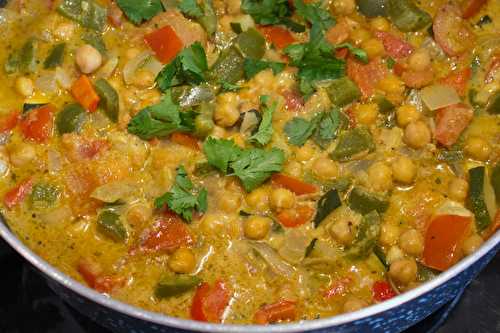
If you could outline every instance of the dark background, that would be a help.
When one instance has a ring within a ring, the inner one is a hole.
[[[37,272],[16,253],[12,250],[0,239],[0,333],[112,333],[80,314],[65,304],[50,290]],[[477,279],[473,281],[448,317],[444,315],[446,308],[416,326],[404,333],[462,333],[500,333],[500,255],[497,255]],[[440,325],[443,320],[444,324]]]

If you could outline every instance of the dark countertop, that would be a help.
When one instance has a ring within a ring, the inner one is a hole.
[[[16,253],[9,248],[0,239],[0,264],[2,275],[0,287],[0,333],[111,333],[80,314],[61,301],[47,286],[39,274]],[[429,329],[436,326],[436,322],[441,318],[440,314],[434,315],[404,333],[422,333],[426,332],[449,333],[500,333],[500,255],[497,255],[484,271],[471,283],[458,303],[444,323],[437,331]]]

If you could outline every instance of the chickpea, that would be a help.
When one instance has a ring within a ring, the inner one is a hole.
[[[378,31],[388,31],[390,27],[390,24],[388,20],[383,17],[377,17],[373,19],[372,19],[370,23],[371,28]]]
[[[405,255],[404,254],[402,250],[397,246],[391,246],[388,251],[386,257],[387,262],[390,264],[399,260],[403,259]]]
[[[269,193],[268,189],[264,187],[261,187],[254,190],[248,194],[246,196],[246,203],[252,208],[258,211],[264,211],[268,209],[269,205]]]
[[[483,238],[476,234],[475,234],[465,239],[463,246],[463,250],[466,255],[469,255],[476,251],[484,242]]]
[[[244,226],[244,233],[247,238],[255,240],[260,240],[266,237],[269,232],[272,222],[270,218],[261,216],[251,216],[245,221]]]
[[[216,108],[214,112],[214,120],[217,125],[224,127],[230,127],[234,125],[240,117],[240,113],[238,109],[238,95],[230,92],[219,95],[217,99],[217,104]]]
[[[271,205],[274,209],[279,210],[284,209],[288,209],[293,207],[295,203],[295,197],[294,193],[287,189],[283,188],[277,188],[272,191],[270,201],[271,201]]]
[[[378,114],[379,113],[377,104],[373,103],[370,103],[366,104],[358,104],[354,111],[356,120],[361,124],[368,125],[370,125],[376,122]]]
[[[95,71],[101,66],[102,62],[102,57],[98,50],[88,44],[85,44],[77,49],[75,55],[75,61],[79,68],[82,73],[89,74]]]
[[[379,191],[386,191],[392,188],[393,184],[392,179],[392,169],[383,162],[376,162],[369,167],[368,172],[368,177],[372,186],[374,190]]]
[[[398,240],[401,232],[399,226],[386,223],[382,225],[380,239],[381,244],[388,246],[394,245]]]
[[[335,240],[341,244],[346,245],[351,244],[354,238],[354,232],[352,222],[344,220],[339,220],[332,224],[329,230],[330,233]]]
[[[401,94],[405,91],[405,86],[403,82],[396,76],[392,74],[390,74],[378,82],[377,86],[382,90],[389,94]]]
[[[423,71],[429,67],[431,63],[431,59],[429,53],[426,49],[421,48],[416,51],[409,57],[408,62],[409,68],[414,71],[418,72]]]
[[[361,309],[368,306],[367,302],[361,299],[355,297],[351,297],[344,303],[343,307],[343,311],[346,312],[353,312]]]
[[[392,167],[393,176],[396,181],[405,184],[410,184],[414,181],[417,172],[417,168],[413,161],[409,158],[405,156],[400,156],[393,162]]]
[[[359,45],[370,38],[370,34],[369,31],[366,30],[361,28],[351,30],[350,37],[356,45]]]
[[[491,151],[491,147],[487,141],[482,138],[478,137],[469,137],[466,142],[464,149],[467,154],[472,158],[476,160],[483,161],[487,161],[490,155]]]
[[[325,180],[331,180],[337,178],[339,175],[339,170],[338,166],[336,162],[327,157],[320,157],[315,160],[312,166],[313,173],[317,178]]]
[[[361,43],[361,47],[365,50],[369,58],[372,59],[385,53],[384,45],[383,45],[381,41],[375,38],[371,38]]]
[[[313,147],[310,145],[307,144],[303,146],[296,150],[295,157],[298,161],[304,162],[309,160],[313,157],[315,152]]]
[[[224,212],[229,213],[233,213],[237,211],[241,204],[241,199],[240,195],[233,192],[225,192],[223,196],[221,196],[218,202],[218,205]]]
[[[15,146],[13,150],[9,152],[10,154],[9,156],[11,164],[16,167],[21,167],[25,166],[33,161],[36,157],[36,150],[32,145],[28,144],[20,144]]]
[[[390,265],[389,274],[394,280],[400,283],[405,285],[416,280],[417,274],[417,265],[414,259],[407,258],[409,259],[401,259],[394,262]]]
[[[451,199],[461,202],[465,200],[467,196],[468,192],[468,183],[466,180],[459,178],[455,178],[449,183],[448,188],[448,195],[449,195]]]
[[[402,250],[411,255],[417,256],[421,255],[424,249],[424,239],[421,233],[414,229],[410,229],[401,234],[399,241],[399,245]]]
[[[302,164],[296,161],[289,161],[289,162],[285,164],[284,169],[285,172],[290,175],[296,177],[300,177],[300,176],[302,173]]]
[[[412,122],[416,121],[420,119],[420,113],[416,108],[415,106],[411,105],[401,105],[396,111],[397,122],[399,126],[403,128],[405,127]]]
[[[425,147],[429,143],[431,142],[431,134],[430,130],[426,124],[422,121],[416,121],[411,123],[406,127],[403,140],[409,146],[413,148],[418,149]]]
[[[18,93],[23,96],[28,97],[32,95],[33,94],[34,88],[33,83],[31,79],[26,77],[18,77],[15,82],[15,88]]]
[[[225,223],[224,219],[220,216],[215,214],[205,214],[205,215],[202,220],[200,225],[202,230],[204,234],[211,236],[220,236],[227,233],[226,232]]]
[[[134,205],[128,209],[126,217],[127,217],[127,221],[132,225],[137,226],[141,226],[151,219],[152,215],[152,209],[148,205],[142,204],[138,204]]]
[[[60,24],[59,24],[54,31],[54,34],[57,39],[62,40],[68,40],[73,36],[75,29],[75,25],[71,22],[65,22]]]
[[[334,0],[332,4],[332,8],[331,8],[335,14],[342,15],[347,15],[351,14],[355,11],[356,7],[356,5],[355,0]]]
[[[191,250],[187,248],[181,247],[174,252],[169,258],[167,263],[169,268],[176,273],[184,273],[184,274],[192,272],[196,264],[196,260],[194,254]]]

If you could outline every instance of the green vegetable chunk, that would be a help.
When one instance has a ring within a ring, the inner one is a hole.
[[[429,26],[432,21],[432,17],[426,12],[422,10],[411,0],[387,0],[387,8],[386,6],[387,13],[393,24],[400,30],[404,32],[411,32],[420,30],[425,28]]]
[[[99,214],[97,221],[97,227],[99,231],[105,235],[113,240],[119,242],[125,242],[128,236],[128,232],[120,219],[119,215],[109,210],[105,210]]]
[[[316,214],[314,218],[314,227],[318,227],[321,223],[328,215],[342,204],[337,189],[332,189],[325,193],[318,202],[317,206],[317,210]]]
[[[52,69],[62,64],[64,59],[64,53],[66,45],[65,43],[61,43],[54,46],[44,62],[44,68],[47,69]]]
[[[33,186],[32,191],[30,195],[30,201],[32,209],[42,209],[51,207],[58,199],[60,195],[60,191],[58,187],[54,185],[46,183],[38,183]]]
[[[83,34],[81,38],[84,41],[99,51],[102,55],[106,55],[107,51],[107,48],[103,39],[100,33],[90,31],[88,32]]]
[[[155,291],[155,296],[160,299],[179,295],[184,293],[190,290],[200,284],[202,280],[196,276],[186,275],[164,275],[160,280],[156,286]]]
[[[94,85],[97,93],[100,98],[100,105],[109,119],[115,123],[118,121],[119,111],[119,96],[115,89],[104,79],[102,78],[97,80]]]
[[[36,48],[37,44],[34,38],[30,38],[20,49],[12,53],[9,57],[4,65],[5,72],[9,74],[17,72],[24,73],[33,73],[36,69]]]
[[[346,257],[353,259],[361,259],[365,258],[370,255],[376,244],[380,235],[381,229],[381,221],[379,215],[376,211],[372,211],[365,215],[364,215],[358,227],[357,234],[353,243],[346,251]]]
[[[486,109],[488,113],[493,114],[500,114],[500,91],[497,91],[496,93],[491,96],[487,105]]]
[[[106,9],[94,1],[92,0],[63,0],[56,10],[62,15],[77,22],[84,27],[102,32],[105,28],[107,17],[107,13]],[[118,1],[119,4],[122,1]]]
[[[388,0],[356,0],[360,12],[365,16],[369,17],[386,16],[386,8]]]
[[[244,77],[244,64],[245,60],[238,49],[233,46],[223,52],[219,57],[210,70],[209,76],[211,81],[218,82],[225,82],[233,84],[240,80]]]
[[[132,22],[137,25],[145,21],[149,20],[153,17],[159,13],[163,11],[162,4],[160,0],[116,0],[118,5],[128,18]]]
[[[306,27],[293,21],[290,18],[292,11],[291,5],[288,0],[243,0],[241,3],[241,10],[245,13],[251,15],[255,22],[262,25],[268,25],[283,24],[295,32],[304,32]]]
[[[348,204],[351,209],[361,214],[366,214],[372,211],[376,211],[380,214],[384,213],[389,207],[389,202],[383,197],[379,195],[374,193],[370,193],[358,187],[354,187],[349,195],[348,200]]]
[[[438,276],[440,272],[431,268],[425,266],[417,262],[417,280],[420,282],[426,282],[431,280]]]
[[[355,101],[362,95],[358,87],[353,81],[346,77],[344,77],[339,79],[335,80],[328,86],[326,90],[330,99],[333,104],[337,106],[342,107]]]
[[[488,204],[486,196],[485,185],[491,186],[487,181],[486,169],[483,165],[469,170],[469,186],[468,203],[471,209],[475,216],[476,226],[479,231],[483,231],[490,225],[492,221],[488,208],[487,204]]]
[[[500,164],[498,164],[492,168],[491,177],[491,184],[495,193],[496,200],[498,205],[500,205]]]
[[[375,145],[373,141],[372,137],[370,133],[366,128],[358,127],[347,131],[343,133],[339,136],[339,141],[337,145],[330,155],[332,159],[340,161],[348,161],[355,158],[370,152],[375,149]]]
[[[196,20],[205,29],[209,36],[212,36],[216,32],[217,28],[217,17],[211,0],[205,0],[198,4],[196,0],[182,0],[178,6],[181,12],[188,17]]]
[[[80,104],[74,103],[66,106],[57,114],[55,122],[57,130],[60,135],[67,133],[78,132],[80,131],[87,117],[87,113]]]
[[[195,130],[194,131],[195,135],[200,138],[204,138],[208,136],[212,131],[214,127],[213,116],[213,112],[216,106],[212,103],[205,103],[207,102],[201,104],[198,108],[198,114],[194,121]]]
[[[264,38],[261,33],[256,30],[250,27],[247,31],[243,32],[237,37],[237,41],[239,48],[244,55],[249,58],[257,60],[262,58],[265,52],[266,48],[266,42]]]

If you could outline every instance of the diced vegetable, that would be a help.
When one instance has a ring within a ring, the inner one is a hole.
[[[310,246],[311,240],[310,236],[306,234],[303,230],[297,229],[290,229],[292,230],[287,230],[284,236],[285,240],[278,250],[278,254],[284,259],[288,262],[292,264],[298,264],[305,258],[308,247]]]
[[[25,138],[41,143],[46,142],[48,138],[52,135],[53,121],[55,110],[54,105],[48,104],[32,110],[20,120],[20,128]]]
[[[459,256],[463,242],[468,233],[472,219],[468,217],[452,215],[442,215],[433,218],[428,227],[425,236],[425,243],[423,257],[423,263],[427,266],[442,271],[446,270],[457,262],[460,258]]]
[[[20,49],[12,53],[7,60],[4,66],[6,73],[16,73],[14,72],[29,73],[34,72],[36,68],[36,57],[35,59],[36,51],[36,42],[34,38],[30,38]]]
[[[404,58],[410,55],[413,51],[413,46],[407,42],[390,33],[383,31],[378,31],[374,33],[376,37],[381,40],[388,55],[395,59]]]
[[[468,83],[472,76],[472,70],[469,68],[467,68],[462,70],[453,72],[446,77],[440,80],[441,84],[443,84],[454,88],[459,95],[463,97],[466,92]]]
[[[373,95],[376,86],[379,81],[387,75],[388,71],[387,67],[379,58],[371,60],[368,64],[363,64],[355,60],[348,58],[347,63],[347,73],[350,79],[358,86],[363,98],[367,98]]]
[[[212,0],[204,0],[201,2],[201,6],[203,13],[203,15],[197,19],[201,25],[206,31],[209,36],[213,36],[217,30],[217,16],[215,10],[213,6]]]
[[[460,103],[461,100],[454,88],[448,85],[436,84],[425,87],[421,91],[421,97],[423,101],[429,109],[433,111],[439,109]]]
[[[180,51],[183,47],[183,43],[175,31],[170,25],[167,25],[150,33],[145,35],[144,39],[146,43],[153,51],[158,59],[164,64],[168,63],[175,58]]]
[[[314,213],[314,209],[306,205],[299,205],[297,207],[279,212],[276,217],[279,223],[285,227],[290,228],[294,228],[302,225],[310,221],[313,217]]]
[[[30,203],[32,208],[36,209],[40,209],[47,208],[51,206],[59,199],[60,191],[58,187],[54,185],[46,183],[38,183],[33,186],[30,196]]]
[[[101,53],[101,55],[106,56],[107,50],[107,48],[101,34],[93,31],[89,31],[89,32],[84,33],[81,38],[85,42],[93,47]]]
[[[189,148],[195,150],[200,150],[200,147],[198,139],[191,135],[186,133],[175,132],[170,135],[170,140],[173,142],[178,144]]]
[[[439,271],[433,269],[425,266],[419,263],[417,263],[418,270],[417,273],[417,280],[420,282],[426,282],[431,280],[436,277],[439,273]]]
[[[113,276],[104,274],[101,265],[93,260],[85,258],[79,260],[77,266],[77,270],[89,286],[99,292],[105,293],[109,293],[121,286],[125,283],[125,279],[122,277]]]
[[[297,316],[296,303],[295,301],[281,300],[276,303],[263,305],[259,309],[255,314],[253,319],[254,323],[261,325],[265,325],[279,321],[291,320],[295,320],[296,316]]]
[[[66,133],[79,132],[81,129],[87,117],[85,110],[78,104],[74,103],[65,106],[62,111],[57,114],[55,122],[57,131],[61,135]]]
[[[344,77],[339,79],[332,81],[330,85],[326,88],[328,95],[332,103],[337,106],[342,107],[353,102],[362,96],[359,89],[355,83],[347,77]]]
[[[277,185],[288,189],[294,192],[295,194],[300,195],[315,193],[319,191],[319,188],[315,185],[307,183],[295,178],[279,173],[277,173],[271,176],[272,183]]]
[[[491,114],[500,114],[500,91],[498,91],[489,98],[489,101],[486,108],[487,112]]]
[[[246,31],[241,33],[237,38],[237,42],[240,50],[246,57],[253,59],[261,59],[265,52],[266,47],[266,43],[264,38],[256,29],[251,28]]]
[[[233,46],[223,52],[212,67],[209,74],[211,79],[216,82],[225,82],[233,84],[235,83],[244,77],[244,58],[238,49]]]
[[[436,41],[446,54],[450,56],[457,56],[471,49],[475,39],[473,34],[467,25],[466,21],[462,20],[462,14],[457,4],[452,2],[448,2],[439,8],[434,20],[433,27],[434,37]]]
[[[436,124],[435,135],[436,140],[441,144],[448,147],[454,144],[458,139],[460,135],[467,127],[472,120],[473,116],[473,110],[468,106],[464,104],[457,104],[438,110],[435,119]]]
[[[348,204],[351,209],[360,213],[361,214],[367,214],[372,211],[376,211],[381,214],[385,212],[389,208],[389,203],[386,198],[383,197],[376,193],[370,193],[359,187],[354,187],[350,193],[348,199]]]
[[[225,283],[221,281],[217,281],[215,284],[211,286],[207,283],[202,283],[196,290],[191,307],[191,318],[198,321],[217,323],[221,322],[223,313],[228,305],[231,297],[231,293]]]
[[[91,112],[95,112],[99,104],[100,100],[99,96],[96,92],[90,80],[86,75],[82,75],[79,79],[74,82],[71,88],[71,92],[73,96],[87,111]]]
[[[20,117],[20,112],[16,111],[14,111],[5,116],[0,117],[0,133],[3,133],[11,130],[18,124]]]
[[[386,16],[387,15],[386,10],[388,0],[356,0],[360,12],[364,15],[368,17]]]
[[[496,198],[497,203],[500,207],[500,164],[498,164],[492,168],[491,175],[491,184],[494,190]]]
[[[389,283],[385,281],[375,281],[372,287],[372,295],[373,299],[377,302],[382,302],[392,298],[396,296],[397,294]]]
[[[47,57],[44,62],[44,67],[45,69],[49,69],[54,68],[61,65],[63,63],[66,44],[65,43],[62,43],[55,45]]]
[[[214,104],[206,103],[202,103],[198,110],[198,114],[195,119],[194,123],[195,127],[195,135],[200,138],[204,138],[208,136],[212,131],[214,127],[213,114]]]
[[[171,252],[180,247],[181,246],[186,246],[192,244],[194,240],[188,228],[180,219],[177,215],[169,215],[160,222],[159,226],[148,235],[142,246],[143,249],[153,251],[164,251]]]
[[[318,202],[317,207],[316,214],[314,218],[314,227],[318,227],[321,222],[332,212],[337,208],[341,206],[341,200],[339,195],[337,189],[332,189],[328,191],[328,192],[324,194]]]
[[[97,226],[99,231],[105,235],[113,240],[119,242],[125,242],[128,236],[128,232],[120,219],[120,216],[114,212],[109,210],[105,210],[100,213],[97,219]]]
[[[179,98],[179,105],[182,107],[188,107],[199,106],[206,105],[203,107],[214,107],[207,102],[211,102],[215,97],[213,88],[207,85],[200,85],[198,86],[190,87],[186,90],[184,90],[182,94]]]
[[[479,231],[485,230],[491,223],[496,210],[494,199],[491,200],[493,190],[484,166],[469,169],[469,184],[468,203],[475,216],[476,226]]]
[[[105,113],[111,121],[116,122],[118,121],[119,111],[119,96],[115,89],[103,78],[101,78],[95,82],[95,90],[100,98],[100,105],[104,110]]]
[[[471,18],[476,15],[487,2],[487,0],[466,0],[464,1],[463,1],[461,6],[462,12],[462,18],[467,19]]]
[[[269,43],[274,44],[278,49],[283,49],[295,42],[295,39],[291,33],[286,29],[282,27],[276,26],[260,26],[259,29],[263,34]]]
[[[165,298],[176,296],[184,293],[190,290],[195,287],[201,283],[201,279],[195,276],[186,275],[182,274],[183,275],[164,275],[157,284],[155,288],[155,296],[160,299]]]
[[[360,127],[356,127],[356,128],[343,132],[339,137],[337,145],[330,155],[332,159],[340,161],[346,161],[358,158],[374,150],[375,146],[372,137],[370,133],[366,128]]]
[[[413,0],[388,0],[386,4],[386,10],[389,17],[394,25],[400,30],[404,32],[417,31],[427,27],[431,24],[432,20],[431,16],[427,13],[416,6]]]
[[[365,215],[364,215],[358,227],[357,233],[355,238],[352,244],[346,251],[346,255],[350,258],[355,259],[359,259],[367,257],[371,252],[376,244],[380,235],[381,229],[381,223],[380,218],[378,213],[375,210]]]
[[[250,242],[251,247],[269,266],[275,273],[279,275],[287,278],[291,278],[294,274],[295,270],[291,265],[282,260],[276,251],[266,243],[256,242]]]
[[[27,178],[6,193],[3,200],[5,206],[9,209],[11,209],[22,201],[32,192],[33,182],[32,178]]]
[[[107,14],[106,9],[93,0],[63,0],[57,8],[57,11],[62,15],[79,23],[84,27],[99,31],[103,31],[106,24]]]

